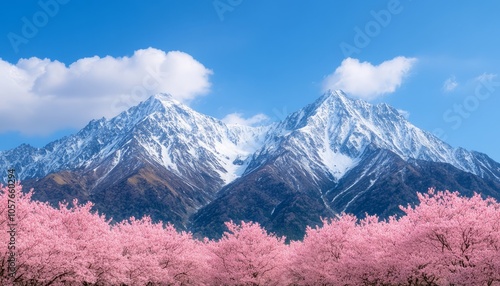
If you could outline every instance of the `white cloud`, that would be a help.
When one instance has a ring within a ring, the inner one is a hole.
[[[417,60],[416,58],[408,58],[400,56],[391,60],[385,61],[379,65],[375,66],[368,62],[361,62],[357,59],[349,58],[345,59],[337,69],[331,74],[326,77],[323,82],[323,91],[340,89],[352,96],[367,100],[372,100],[385,94],[392,93],[401,85],[404,77],[407,76],[410,70]]]
[[[253,116],[249,118],[244,118],[241,113],[233,113],[226,115],[222,120],[225,124],[239,125],[254,126],[263,123],[268,120],[269,120],[269,117],[264,114],[260,113]]]
[[[447,79],[446,80],[443,84],[443,91],[448,92],[450,92],[454,90],[458,87],[458,83],[456,80],[455,76],[452,76]]]
[[[188,102],[209,92],[211,85],[209,79],[212,72],[188,54],[178,51],[165,52],[154,48],[136,50],[131,57],[93,57],[80,59],[68,66],[61,62],[38,58],[20,59],[15,65],[0,59],[0,96],[2,100],[0,107],[0,132],[17,131],[29,135],[46,135],[63,128],[80,128],[93,118],[111,117],[145,99],[150,95],[161,92],[168,93],[181,102]]]
[[[409,119],[410,115],[410,112],[406,110],[401,109],[397,109],[397,110],[401,116],[402,116],[406,119]]]

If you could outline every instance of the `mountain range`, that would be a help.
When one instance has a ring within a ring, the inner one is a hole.
[[[216,238],[225,230],[224,221],[257,221],[269,231],[293,239],[302,239],[306,227],[321,224],[321,218],[333,217],[345,212],[362,217],[368,214],[376,214],[383,218],[400,214],[399,206],[417,202],[416,192],[426,192],[429,187],[458,191],[464,195],[471,195],[474,191],[500,200],[500,164],[481,153],[453,147],[410,123],[399,111],[386,104],[373,105],[361,100],[352,99],[341,91],[329,91],[311,104],[289,115],[282,121],[259,127],[226,124],[219,120],[199,113],[165,94],[157,94],[113,118],[94,120],[77,133],[50,143],[41,149],[24,144],[14,149],[0,152],[0,168],[15,168],[25,190],[35,188],[34,198],[56,205],[61,200],[71,201],[76,197],[80,202],[93,201],[96,209],[115,221],[149,215],[156,221],[172,222],[178,229],[194,231],[195,235]]]

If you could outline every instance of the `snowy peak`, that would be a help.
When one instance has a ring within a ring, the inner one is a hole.
[[[150,155],[167,168],[182,175],[180,170],[191,167],[193,172],[197,170],[205,170],[213,176],[219,176],[225,185],[238,177],[245,170],[247,157],[262,145],[261,141],[267,130],[266,128],[256,128],[245,126],[227,126],[219,120],[196,112],[188,107],[168,97],[157,95],[145,102],[145,106],[154,106],[161,105],[160,111],[157,110],[149,115],[135,127],[134,132],[135,138],[146,151]]]
[[[287,129],[291,130],[300,128],[306,126],[309,122],[313,124],[315,120],[327,120],[346,120],[361,121],[367,123],[373,120],[375,115],[387,122],[396,121],[408,121],[396,109],[384,103],[376,105],[369,104],[368,102],[358,99],[353,99],[349,97],[340,89],[335,91],[329,91],[312,103],[300,110],[291,114],[286,118],[284,123]]]
[[[165,94],[157,94],[135,107],[110,120],[108,126],[117,126],[124,130],[129,129],[123,134],[124,140],[142,150],[146,157],[186,180],[192,180],[193,174],[201,171],[204,176],[216,178],[220,181],[222,185],[230,182],[240,176],[246,166],[246,159],[260,146],[258,142],[262,141],[261,137],[266,133],[266,128],[240,127],[229,127],[219,120],[199,113]]]
[[[267,129],[242,126],[229,127],[219,120],[199,113],[195,111],[166,94],[158,94],[108,120],[104,118],[90,121],[85,127],[75,134],[50,143],[43,148],[35,148],[28,145],[22,145],[12,150],[0,152],[0,165],[15,166],[21,179],[43,177],[50,173],[64,170],[87,169],[93,170],[98,169],[104,174],[108,174],[118,164],[133,157],[157,164],[187,180],[197,172],[204,172],[206,176],[215,178],[223,184],[227,184],[242,174],[248,162],[247,158],[260,146]]]
[[[442,161],[440,152],[451,147],[411,124],[395,109],[386,104],[373,105],[361,100],[350,99],[340,92],[332,92],[320,99],[321,102],[311,120],[311,126],[319,125],[323,128],[327,128],[331,137],[335,139],[337,146],[359,155],[368,144],[373,144],[377,147],[390,150],[406,160],[410,158]],[[428,152],[424,150],[437,148],[436,152]]]
[[[265,154],[272,153],[279,154],[283,148],[290,150],[295,153],[297,158],[310,158],[310,165],[316,165],[320,168],[326,170],[337,179],[341,178],[344,174],[356,165],[368,146],[372,146],[393,152],[406,161],[411,160],[419,160],[448,163],[464,171],[479,175],[490,172],[481,167],[484,163],[475,162],[476,155],[460,148],[455,149],[431,134],[418,128],[409,122],[399,111],[385,103],[374,105],[362,100],[351,99],[340,90],[327,92],[313,103],[296,112],[292,113],[282,122],[278,124],[273,135],[276,139],[272,142],[268,142]],[[261,156],[258,165],[262,165],[264,160]]]
[[[374,131],[377,129],[383,129],[391,126],[391,124],[399,124],[408,123],[408,121],[394,108],[384,103],[373,105],[365,101],[358,99],[352,99],[338,89],[337,91],[330,91],[321,97],[313,104],[311,117],[321,117],[324,119],[328,118],[331,121],[352,121],[369,128]]]

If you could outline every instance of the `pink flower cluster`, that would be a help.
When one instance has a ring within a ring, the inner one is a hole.
[[[7,186],[0,190],[0,243],[4,243],[4,251],[0,252],[0,285],[500,285],[500,205],[492,199],[483,199],[479,194],[467,199],[455,193],[430,191],[426,194],[419,194],[420,205],[402,208],[406,215],[384,221],[372,216],[359,220],[351,215],[343,215],[336,219],[324,220],[322,227],[309,228],[304,240],[286,244],[284,239],[268,233],[256,223],[227,223],[228,231],[220,240],[197,240],[189,233],[177,232],[172,225],[152,222],[149,218],[127,220],[114,225],[91,210],[93,204],[61,204],[59,208],[31,200],[31,193],[21,196],[21,187],[17,184],[16,221],[16,271],[14,277],[9,277],[7,245],[9,241],[7,205]]]

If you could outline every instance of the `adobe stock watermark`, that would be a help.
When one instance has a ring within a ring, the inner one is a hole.
[[[214,0],[212,4],[220,20],[220,21],[224,21],[224,14],[228,12],[233,12],[237,6],[241,5],[243,1],[244,0]]]
[[[17,221],[16,214],[17,210],[16,199],[16,178],[15,171],[12,167],[8,170],[7,185],[8,183],[7,205],[8,211],[7,209],[8,219],[7,226],[8,230],[7,231],[9,239],[7,245],[8,253],[7,263],[8,277],[15,277],[17,269],[17,262],[18,256],[16,247],[17,225]]]
[[[273,108],[273,113],[276,119],[280,122],[285,120],[289,114],[287,106],[285,106],[280,110],[276,108]]]
[[[398,15],[404,10],[399,0],[390,0],[387,4],[386,8],[379,11],[370,10],[370,12],[372,19],[365,24],[364,27],[355,26],[354,29],[355,34],[351,43],[343,41],[339,46],[345,58],[351,57],[354,54],[358,54],[371,43],[372,39],[378,36],[382,31],[385,28],[389,25],[392,20],[394,15]]]
[[[465,120],[471,117],[474,112],[478,110],[482,102],[488,99],[497,91],[500,86],[500,81],[496,75],[486,74],[479,78],[479,83],[475,86],[474,95],[469,95],[463,99],[463,101],[459,103],[455,103],[452,107],[444,111],[442,117],[445,123],[451,124],[451,130],[456,130],[460,128]],[[446,141],[447,137],[445,130],[442,128],[437,128],[432,132],[435,136],[444,141]]]
[[[34,38],[38,34],[39,30],[46,26],[49,22],[50,19],[54,17],[59,13],[61,5],[67,4],[71,0],[41,0],[37,2],[40,9],[33,14],[30,18],[26,17],[22,17],[21,20],[22,24],[21,28],[20,33],[8,32],[7,37],[16,55],[19,51],[20,45],[24,44],[28,44],[30,40]]]
[[[154,93],[157,92],[159,86],[162,81],[162,79],[169,75],[167,72],[163,71],[158,67],[154,69],[151,67],[146,67],[146,75],[142,79],[141,83],[133,87],[128,94],[121,95],[114,100],[111,107],[113,113],[117,114],[121,111],[128,109],[133,106],[137,105],[141,101],[145,100]]]

